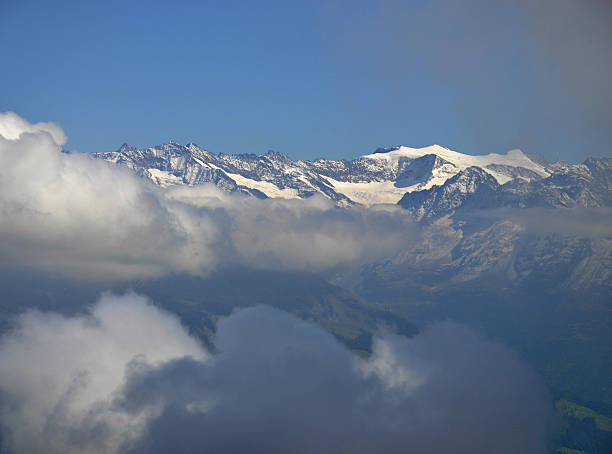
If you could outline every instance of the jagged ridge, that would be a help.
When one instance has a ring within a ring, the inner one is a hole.
[[[271,151],[263,155],[247,154],[234,155],[214,154],[191,143],[185,146],[172,142],[145,149],[139,149],[125,144],[116,152],[96,153],[91,156],[130,168],[139,175],[161,186],[213,184],[226,191],[246,193],[258,197],[306,198],[318,193],[341,205],[359,204],[396,203],[406,194],[421,191],[445,184],[449,179],[470,167],[477,167],[500,184],[518,180],[529,182],[551,176],[549,170],[540,163],[535,162],[518,150],[511,151],[504,155],[493,154],[481,156],[472,156],[458,153],[438,145],[421,148],[396,147],[378,150],[374,153],[351,160],[337,160],[317,159],[313,161],[292,160],[285,154]]]

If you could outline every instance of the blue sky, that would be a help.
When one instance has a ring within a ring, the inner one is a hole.
[[[225,153],[282,151],[294,158],[350,158],[384,146],[402,144],[421,147],[435,142],[465,153],[480,154],[517,148],[549,158],[579,161],[590,155],[611,156],[612,120],[610,2],[558,0],[505,2],[442,0],[428,1],[180,2],[92,2],[0,0],[0,111],[13,110],[30,121],[57,121],[70,137],[66,148],[83,152],[116,150],[124,141],[142,147],[173,140],[183,144],[192,141],[212,151]]]

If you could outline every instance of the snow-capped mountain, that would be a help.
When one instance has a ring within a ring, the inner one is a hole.
[[[313,161],[291,160],[287,155],[271,151],[263,155],[245,154],[235,155],[213,154],[192,143],[184,146],[172,142],[145,149],[138,149],[125,144],[117,152],[97,153],[92,156],[130,168],[142,176],[162,186],[183,185],[197,185],[211,182],[226,191],[247,193],[259,197],[305,198],[319,193],[342,205],[358,204],[397,203],[405,194],[426,190],[434,186],[441,185],[459,173],[471,167],[477,167],[499,184],[517,180],[530,181],[551,176],[546,166],[537,162],[518,150],[513,150],[504,155],[496,154],[473,156],[459,153],[437,145],[421,148],[398,147],[378,150],[374,153],[351,160],[337,160],[317,159]]]
[[[476,156],[459,153],[438,145],[421,148],[397,147],[384,149],[350,160],[329,160],[320,158],[313,161],[292,160],[286,154],[271,151],[262,155],[248,154],[232,155],[211,153],[192,143],[184,146],[171,142],[146,149],[139,149],[125,144],[116,152],[98,153],[93,156],[131,169],[139,175],[161,186],[213,184],[225,191],[242,193],[261,198],[306,198],[319,193],[342,206],[351,205],[398,204],[412,213],[417,219],[429,222],[459,210],[507,207],[599,207],[612,206],[612,158],[589,158],[582,164],[548,163],[539,157],[512,150],[505,154],[492,154]]]

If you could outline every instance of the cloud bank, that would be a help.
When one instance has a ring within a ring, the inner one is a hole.
[[[150,305],[140,296],[129,294],[121,297],[105,294],[88,315],[68,318],[52,313],[29,312],[21,316],[13,330],[0,339],[0,423],[4,450],[11,452],[50,453],[188,452],[347,453],[399,452],[430,453],[544,453],[548,404],[544,389],[532,371],[504,346],[481,339],[465,328],[448,323],[439,324],[410,339],[386,333],[375,341],[373,354],[368,360],[355,357],[324,330],[266,306],[240,310],[220,322],[215,341],[216,353],[211,355],[183,330],[175,318]]]
[[[65,135],[57,125],[46,123],[31,124],[12,112],[0,116],[0,266],[33,268],[94,280],[127,279],[160,275],[168,272],[206,273],[219,266],[238,264],[251,266],[322,270],[349,263],[358,264],[382,257],[411,241],[409,217],[399,209],[371,210],[359,209],[339,210],[330,202],[318,197],[307,200],[260,200],[220,192],[213,186],[164,190],[142,180],[126,170],[81,154],[61,153]]]

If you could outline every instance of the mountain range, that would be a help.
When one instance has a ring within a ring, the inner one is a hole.
[[[121,165],[160,186],[213,184],[225,191],[244,193],[260,198],[305,198],[319,194],[342,206],[351,205],[397,204],[410,211],[419,219],[436,219],[461,207],[486,208],[503,207],[603,207],[612,205],[612,158],[589,158],[581,164],[549,163],[539,156],[512,150],[507,153],[476,156],[459,153],[438,145],[421,148],[397,147],[377,149],[374,153],[347,160],[293,160],[283,153],[270,151],[263,155],[247,154],[214,154],[191,143],[184,146],[171,142],[142,150],[125,144],[116,152],[92,153],[93,157]]]

